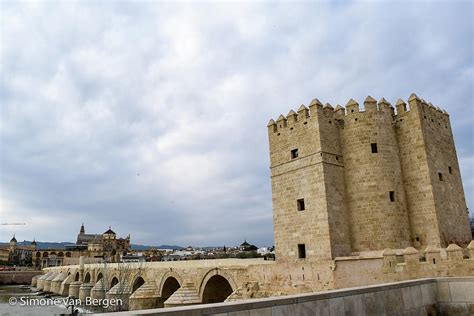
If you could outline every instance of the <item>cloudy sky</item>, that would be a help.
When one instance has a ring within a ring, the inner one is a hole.
[[[267,129],[268,120],[317,98],[324,102],[345,104],[352,96],[361,102],[369,94],[378,99],[384,97],[394,104],[399,97],[406,99],[413,92],[450,112],[469,207],[474,210],[473,11],[472,1],[431,2],[417,1],[358,2],[208,3],[63,1],[18,2],[0,1],[1,82],[0,91],[0,222],[26,222],[27,226],[0,226],[0,241],[8,241],[14,232],[19,240],[73,241],[83,221],[88,232],[103,232],[110,226],[122,237],[130,232],[134,243],[151,244],[209,245],[238,244],[245,238],[259,245],[273,244],[273,236]]]

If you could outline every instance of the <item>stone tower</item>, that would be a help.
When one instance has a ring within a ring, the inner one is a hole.
[[[412,94],[408,101],[409,109],[403,100],[398,100],[395,121],[403,173],[407,204],[410,213],[411,241],[416,248],[428,245],[440,245],[444,247],[451,243],[462,245],[468,244],[471,239],[467,209],[452,131],[448,113]]]
[[[409,100],[410,110],[402,100],[397,101],[397,114],[392,106],[383,98],[378,102],[369,96],[364,102],[364,112],[359,108],[359,104],[351,99],[344,108],[338,105],[335,110],[330,104],[323,105],[315,98],[307,109],[303,104],[297,113],[291,110],[285,118],[282,114],[276,122],[271,119],[268,125],[270,152],[275,238],[277,257],[280,261],[305,259],[324,260],[357,252],[414,246],[420,248],[428,245],[445,246],[449,243],[467,244],[471,240],[466,206],[448,114],[425,103],[413,94]]]
[[[396,135],[396,129],[393,123],[393,110],[384,98],[378,105],[375,99],[368,97],[364,102],[365,111],[360,111],[358,103],[351,99],[346,106],[347,111],[346,115],[339,118],[338,123],[340,129],[343,152],[345,179],[347,194],[347,206],[349,210],[353,251],[375,250],[387,248],[405,248],[409,246],[410,234],[406,202],[402,180],[402,173]]]
[[[338,256],[348,255],[351,251],[350,242],[349,223],[347,213],[343,163],[339,132],[334,119],[334,110],[330,105],[324,106],[316,98],[309,106],[309,110],[303,104],[296,113],[291,110],[287,117],[281,115],[275,123],[272,119],[268,125],[272,182],[272,194],[276,255],[279,260],[290,260],[304,257],[325,260]]]

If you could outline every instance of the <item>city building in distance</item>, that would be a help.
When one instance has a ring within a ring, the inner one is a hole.
[[[63,248],[57,249],[46,249],[38,250],[33,253],[33,261],[36,267],[46,267],[79,264],[79,259],[81,256],[86,258],[89,263],[106,261],[109,262],[119,262],[121,256],[127,253],[130,249],[130,234],[125,238],[118,238],[115,232],[109,226],[108,230],[101,234],[86,234],[84,224],[82,224],[76,240],[76,244],[72,245],[67,245]]]
[[[18,242],[14,234],[14,236],[11,239],[8,247],[0,247],[0,263],[9,263],[15,265],[31,265],[33,252],[36,248],[36,242],[34,239],[30,245],[18,245]]]
[[[37,243],[34,239],[29,245],[18,245],[15,236],[10,240],[9,247],[0,247],[0,263],[18,266],[30,266],[39,269],[57,266],[79,264],[79,259],[81,256],[86,258],[89,263],[106,261],[109,262],[119,262],[122,256],[126,254],[130,251],[130,234],[125,238],[118,238],[115,232],[110,228],[102,234],[86,234],[84,224],[82,224],[77,238],[76,244],[66,245],[64,247],[41,249],[37,248]]]

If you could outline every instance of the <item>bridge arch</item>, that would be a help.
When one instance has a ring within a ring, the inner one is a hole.
[[[207,272],[202,280],[200,285],[199,292],[202,303],[211,303],[222,302],[230,296],[234,291],[237,287],[236,283],[231,276],[227,273],[216,268]]]
[[[103,277],[103,276],[102,272],[99,272],[96,279],[96,282],[100,281]]]
[[[157,303],[157,307],[164,307],[164,302],[175,292],[181,287],[183,280],[181,276],[177,273],[171,270],[165,273],[161,278],[161,280],[159,284],[159,288],[160,298]]]
[[[163,297],[164,291],[166,291],[166,287],[167,287],[171,284],[170,282],[174,283],[174,279],[178,285],[181,286],[183,281],[182,277],[177,273],[174,271],[170,270],[165,273],[161,278],[161,280],[159,284],[159,292],[161,297]]]
[[[91,276],[90,272],[87,272],[85,275],[84,279],[84,283],[90,283],[91,281]]]
[[[110,286],[109,288],[111,289],[113,287],[117,284],[118,284],[119,281],[117,277],[115,276],[114,276],[111,281]]]
[[[78,271],[77,271],[75,275],[74,281],[79,281],[79,279],[80,275]]]
[[[132,284],[132,292],[130,293],[133,293],[140,287],[144,284],[145,284],[145,280],[141,276],[137,276],[139,277],[136,277]]]

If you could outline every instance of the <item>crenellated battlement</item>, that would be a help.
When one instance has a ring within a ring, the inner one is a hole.
[[[415,276],[421,277],[425,276],[452,275],[462,275],[469,272],[470,268],[474,267],[474,240],[467,247],[462,248],[455,244],[451,244],[445,248],[441,248],[433,246],[429,246],[420,250],[411,247],[401,250],[385,249],[382,254],[383,258],[383,271],[386,273],[409,273]]]
[[[408,104],[403,101],[402,99],[398,99],[396,104],[397,112],[396,114],[398,118],[403,118],[403,117],[412,113],[416,113],[425,119],[427,119],[434,123],[438,123],[438,125],[449,124],[449,114],[438,106],[434,106],[431,102],[427,102],[423,99],[418,97],[416,94],[411,94],[408,100]]]
[[[324,104],[317,99],[313,99],[307,108],[303,103],[296,112],[292,109],[285,117],[282,113],[276,120],[270,119],[268,126],[271,131],[276,132],[284,130],[288,127],[302,121],[309,121],[316,113],[321,112],[328,117],[334,117],[341,120],[345,117],[360,113],[385,113],[392,116],[395,123],[398,118],[408,115],[414,112],[421,112],[427,118],[435,120],[439,123],[449,123],[449,114],[438,106],[434,106],[431,102],[427,102],[413,93],[406,102],[402,99],[398,99],[395,104],[395,107],[383,97],[377,102],[373,97],[369,96],[363,101],[363,110],[358,102],[351,98],[346,104],[345,108],[338,104],[335,108],[329,103]],[[412,108],[417,110],[412,112]]]
[[[445,248],[430,246],[418,250],[412,247],[408,247],[404,249],[392,249],[388,248],[381,251],[369,252],[356,256],[335,258],[333,270],[336,287],[359,286],[362,284],[377,284],[383,282],[391,282],[414,279],[435,277],[460,276],[467,276],[471,275],[474,268],[474,241],[466,248],[462,248],[454,244],[452,244]]]
[[[400,252],[388,248],[383,251],[384,258],[388,258],[395,255],[403,258],[401,261],[397,259],[397,263],[417,263],[428,262],[434,264],[438,263],[442,260],[447,261],[474,260],[474,241],[471,241],[467,247],[461,247],[455,244],[451,244],[444,248],[430,245],[425,248],[418,250],[412,247],[408,247]]]

